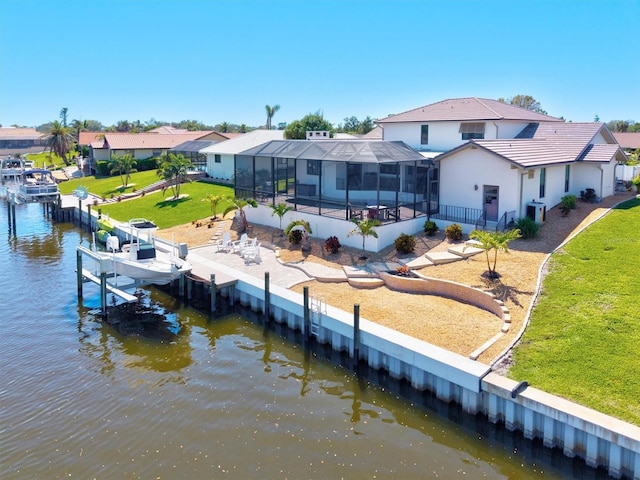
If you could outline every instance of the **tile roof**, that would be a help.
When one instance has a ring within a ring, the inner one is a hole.
[[[535,122],[563,122],[562,119],[538,113],[495,100],[471,97],[467,98],[458,98],[445,100],[381,119],[376,120],[376,124],[415,122],[460,121],[517,120]]]
[[[619,156],[619,160],[623,159],[624,155],[608,130],[603,123],[555,123],[539,124],[529,124],[515,139],[479,140],[473,140],[447,152],[438,158],[443,159],[458,151],[469,148],[481,148],[523,168],[528,168],[581,161],[585,162],[604,163],[608,162],[615,156]],[[599,132],[604,138],[612,141],[612,143],[598,144],[591,143]]]
[[[623,149],[640,149],[640,132],[612,132],[617,141]]]
[[[169,149],[187,141],[196,140],[201,137],[206,135],[211,132],[191,132],[187,134],[172,134],[166,135],[164,134],[150,133],[126,134],[126,135],[119,134],[105,133],[105,147],[116,150],[129,149]]]
[[[215,144],[201,150],[200,153],[209,154],[237,154],[254,147],[268,142],[272,140],[280,140],[284,138],[284,130],[274,130],[258,129]]]
[[[47,135],[45,133],[39,132],[32,128],[24,128],[4,127],[0,127],[0,140],[36,140]]]

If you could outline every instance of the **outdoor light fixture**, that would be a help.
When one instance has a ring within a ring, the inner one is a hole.
[[[476,183],[474,186],[474,190],[477,191],[478,190],[478,186]]]

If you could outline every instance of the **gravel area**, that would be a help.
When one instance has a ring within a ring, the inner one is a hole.
[[[487,280],[482,275],[487,269],[486,256],[482,253],[467,260],[421,269],[420,274],[458,282],[492,292],[509,308],[512,321],[510,330],[477,359],[482,362],[491,363],[515,341],[524,323],[537,286],[540,269],[546,257],[566,239],[601,215],[610,207],[634,195],[625,191],[604,199],[600,204],[589,204],[578,200],[577,209],[563,217],[557,207],[549,211],[536,239],[512,241],[509,245],[509,253],[498,254],[497,271],[501,276],[496,280]],[[352,313],[354,303],[359,303],[361,317],[466,356],[500,332],[502,321],[486,311],[439,297],[396,292],[383,287],[372,289],[356,289],[345,283],[334,284],[312,281],[308,283],[311,295],[323,296],[330,305]],[[312,239],[311,251],[303,254],[299,246],[291,246],[286,238],[280,235],[280,230],[253,224],[249,228],[249,235],[258,237],[263,244],[269,244],[280,248],[280,258],[286,262],[316,262],[339,268],[345,265],[362,265],[360,249],[342,247],[337,254],[324,252],[324,239]],[[213,243],[212,238],[222,222],[225,229],[232,228],[232,221],[203,219],[198,222],[162,230],[157,234],[177,242],[185,242],[191,247]],[[451,245],[445,239],[442,231],[429,238],[422,233],[416,234],[415,257],[433,249],[445,250]],[[367,262],[389,261],[398,262],[408,261],[413,256],[399,255],[391,245],[380,252],[374,253],[367,252]],[[301,292],[303,285],[296,285],[293,290]],[[232,229],[232,236],[237,235]]]

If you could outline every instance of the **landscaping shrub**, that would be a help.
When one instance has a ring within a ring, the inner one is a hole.
[[[431,236],[435,234],[438,230],[438,226],[437,225],[434,221],[428,220],[424,222],[424,231],[426,235]]]
[[[540,226],[539,224],[529,217],[522,217],[517,220],[516,225],[521,232],[522,238],[527,239],[531,239],[536,237]]]
[[[462,238],[462,228],[459,224],[455,223],[450,225],[445,228],[445,235],[448,240],[453,241],[460,241]]]
[[[160,163],[160,157],[151,157],[149,158],[137,160],[137,164],[136,166],[138,171],[143,171],[156,170]]]
[[[571,209],[575,209],[576,207],[576,197],[573,195],[566,195],[561,198],[560,210],[563,215],[564,216],[568,215]]]
[[[398,253],[404,254],[413,252],[415,248],[416,243],[415,239],[413,235],[409,235],[402,233],[399,237],[394,240],[394,245]]]
[[[337,253],[341,245],[337,237],[335,236],[331,236],[325,240],[325,250],[330,253]]]
[[[303,233],[301,230],[297,229],[298,230],[291,230],[288,234],[288,238],[289,242],[295,245],[297,245],[301,243],[303,235]]]
[[[110,169],[108,165],[109,162],[102,160],[98,160],[100,161],[96,161],[96,171],[97,175],[102,177],[106,177],[110,176]]]
[[[587,188],[587,189],[580,192],[581,199],[584,201],[592,203],[595,202],[595,201],[597,197],[593,188]]]

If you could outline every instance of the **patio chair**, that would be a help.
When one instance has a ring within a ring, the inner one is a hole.
[[[232,242],[230,233],[226,230],[223,234],[222,239],[217,242],[216,245],[216,252],[225,251],[225,252],[229,252],[233,247],[233,242]]]
[[[246,247],[243,251],[242,255],[245,261],[245,265],[252,261],[256,263],[259,263],[261,259],[260,256],[260,244],[257,239],[253,239],[251,245]]]
[[[234,253],[237,253],[242,254],[243,249],[249,244],[248,235],[245,233],[243,233],[238,241],[232,242],[232,248]]]

